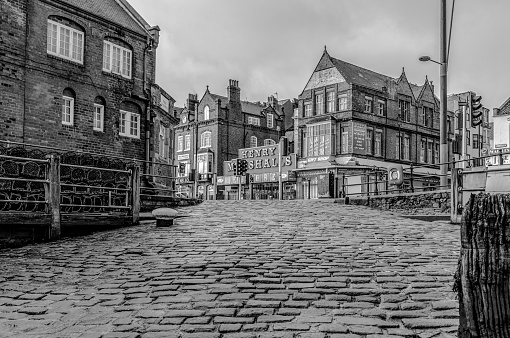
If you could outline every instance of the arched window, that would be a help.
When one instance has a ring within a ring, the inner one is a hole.
[[[97,96],[94,101],[93,122],[93,130],[98,131],[104,131],[104,117],[105,101],[102,97],[98,96]]]
[[[120,75],[126,78],[131,78],[132,58],[132,51],[129,45],[124,42],[119,40],[115,40],[110,38],[109,40],[103,40],[103,71],[112,73]]]
[[[210,114],[210,109],[208,105],[206,105],[204,109],[204,120],[209,120],[210,117],[209,112]]]
[[[201,148],[206,148],[211,147],[211,133],[210,131],[206,131],[201,134]]]
[[[141,119],[140,110],[139,106],[134,103],[125,101],[121,103],[120,114],[120,126],[119,135],[124,136],[135,138],[140,138],[141,129]]]
[[[78,29],[78,26],[69,21],[62,18],[51,16],[47,21],[47,53],[58,57],[83,64],[84,34],[82,30]]]
[[[250,139],[250,147],[257,147],[257,137],[255,136],[251,136]]]
[[[271,145],[273,145],[277,143],[274,140],[270,139],[265,139],[264,142],[264,146]]]
[[[74,123],[74,106],[75,98],[76,96],[74,91],[70,88],[66,88],[65,90],[64,88],[62,99],[63,97],[62,110],[62,124],[64,125],[68,125],[72,126]]]

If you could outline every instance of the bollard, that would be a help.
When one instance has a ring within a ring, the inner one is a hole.
[[[177,211],[173,209],[169,208],[159,208],[152,211],[153,216],[156,218],[156,226],[159,227],[167,227],[173,225],[174,219],[177,218],[181,217]]]

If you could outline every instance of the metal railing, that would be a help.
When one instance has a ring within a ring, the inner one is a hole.
[[[485,171],[487,160],[492,159],[491,163],[499,164],[504,162],[504,154],[499,153],[481,156],[469,159],[459,160],[445,163],[450,169],[446,175],[448,184],[445,186],[440,185],[440,178],[442,176],[438,167],[443,163],[423,164],[411,164],[403,166],[404,183],[400,186],[392,185],[388,175],[388,168],[378,167],[375,166],[371,169],[366,169],[366,172],[358,173],[342,174],[341,180],[342,184],[339,193],[339,197],[355,197],[372,196],[384,194],[398,194],[419,192],[426,191],[447,190],[451,189],[452,170],[461,167],[467,168],[480,167]],[[507,160],[510,164],[510,153]]]

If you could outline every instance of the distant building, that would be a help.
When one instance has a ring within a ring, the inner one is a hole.
[[[173,114],[174,99],[155,83],[156,53],[159,41],[159,27],[149,25],[126,0],[8,0],[0,3],[3,18],[0,22],[2,52],[0,56],[0,108],[0,140],[5,140],[130,158],[172,164],[173,158],[173,126],[178,121]]]
[[[493,139],[492,147],[489,150],[489,154],[494,154],[495,156],[489,159],[488,163],[489,165],[510,164],[510,97],[498,108],[493,108],[492,123],[490,123]],[[502,162],[500,161],[499,154],[502,153]]]
[[[471,116],[468,103],[470,96],[475,94],[471,92],[465,92],[461,93],[448,95],[448,105],[447,127],[449,146],[449,162],[464,160],[466,161],[456,164],[457,167],[476,166],[484,165],[485,161],[477,159],[490,149],[491,135],[489,125],[489,109],[484,108],[483,122],[481,125],[473,127],[471,124]],[[476,159],[474,161],[468,161],[466,160]]]
[[[297,173],[297,198],[337,197],[342,195],[343,182],[350,185],[348,193],[355,192],[363,193],[386,188],[381,184],[373,184],[378,177],[375,173],[368,177],[356,176],[357,173],[371,173],[375,167],[385,169],[391,163],[399,163],[407,167],[414,164],[416,174],[423,173],[423,178],[414,182],[414,187],[425,187],[437,185],[440,178],[429,174],[439,173],[439,100],[435,97],[433,85],[426,79],[422,85],[416,85],[409,82],[404,71],[396,79],[331,57],[325,49],[323,54],[300,95],[294,130],[295,150],[299,157]],[[410,186],[407,178],[403,187]],[[351,176],[344,180],[344,175]]]
[[[225,176],[224,167],[224,162],[237,158],[239,149],[276,144],[284,133],[284,111],[275,96],[270,96],[265,103],[241,101],[241,91],[238,81],[230,79],[227,89],[227,97],[211,93],[208,87],[199,101],[196,95],[190,94],[188,99],[186,108],[180,112],[180,123],[175,128],[175,135],[176,157],[178,165],[184,169],[178,182],[178,189],[189,196],[193,196],[195,188],[198,196],[208,199],[220,199],[237,198],[238,185],[234,183],[226,184],[220,179],[218,184],[217,178]],[[189,180],[190,175],[196,168],[198,183]],[[292,107],[288,112],[292,115]]]

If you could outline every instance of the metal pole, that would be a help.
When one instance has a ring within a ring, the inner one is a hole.
[[[193,197],[196,198],[198,197],[198,115],[196,110],[195,113],[195,129],[194,127],[195,135],[194,156],[194,167],[195,171],[193,189]]]
[[[447,152],[448,148],[447,143],[446,124],[447,120],[446,116],[447,112],[447,62],[446,58],[447,50],[447,40],[446,17],[446,0],[441,0],[440,19],[440,72],[440,160],[441,164],[440,165],[440,184],[442,189],[445,189],[447,185],[447,165],[448,159]]]
[[[281,161],[282,147],[283,143],[281,138],[280,138],[278,146],[278,167],[279,175],[278,186],[279,200],[283,200],[283,195],[282,197],[283,192],[282,177],[282,165]]]
[[[461,153],[462,151],[461,158],[461,168],[465,168],[466,166],[465,159],[466,161],[467,155],[467,141],[466,137],[467,123],[466,107],[464,106],[463,105],[462,114],[462,148]],[[469,93],[468,98],[469,102],[471,102],[471,93]]]
[[[238,199],[241,200],[242,193],[242,189],[241,176],[237,176],[239,180],[238,193]]]

